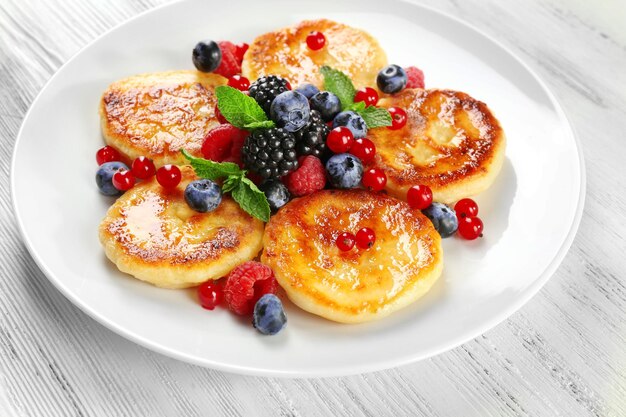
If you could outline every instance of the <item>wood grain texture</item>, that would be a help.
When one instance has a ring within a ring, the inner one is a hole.
[[[621,0],[608,0],[601,3],[578,0],[527,1],[523,2],[432,0],[425,2],[462,18],[501,40],[541,74],[558,96],[583,143],[587,168],[588,190],[585,212],[575,243],[554,277],[534,299],[501,325],[459,348],[422,362],[392,370],[345,378],[290,380],[244,377],[208,370],[173,360],[135,345],[99,325],[67,301],[39,271],[21,241],[12,212],[8,180],[11,152],[21,120],[42,85],[69,57],[104,31],[162,1],[2,0],[0,8],[0,247],[0,416],[138,416],[210,415],[353,416],[626,416],[626,283],[625,276],[626,142],[626,35],[622,26],[626,8]]]

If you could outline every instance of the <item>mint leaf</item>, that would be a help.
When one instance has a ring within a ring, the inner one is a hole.
[[[268,121],[255,122],[249,123],[244,125],[243,128],[246,130],[252,130],[260,128],[271,128],[275,127],[275,123],[271,120],[266,120]]]
[[[380,107],[369,106],[361,110],[356,110],[363,118],[367,125],[368,129],[379,127],[387,126],[391,126],[392,122],[391,116],[388,110]]]
[[[222,185],[222,190],[224,193],[229,192],[236,188],[241,180],[241,176],[236,176],[232,175],[227,178]]]
[[[238,165],[230,162],[217,162],[191,156],[188,152],[183,149],[180,151],[189,161],[195,172],[200,177],[215,180],[226,177],[221,188],[224,193],[231,192],[232,197],[240,206],[245,212],[265,222],[269,221],[270,215],[270,209],[269,204],[265,195],[251,180],[245,177],[246,171],[240,169]]]
[[[241,181],[237,185],[232,191],[231,194],[233,198],[240,206],[244,211],[256,218],[265,222],[269,221],[270,215],[270,209],[269,204],[265,195],[251,180],[246,177],[241,177]]]
[[[214,89],[218,100],[218,107],[224,118],[234,126],[241,129],[250,124],[268,121],[266,114],[256,101],[239,90],[229,86],[219,86]]]
[[[200,177],[210,179],[214,181],[220,178],[232,176],[242,176],[243,172],[236,163],[228,162],[218,162],[194,157],[185,150],[181,148],[181,152],[190,163],[196,173]]]
[[[361,113],[360,112],[366,109],[366,105],[365,103],[361,101],[361,102],[354,103],[343,110],[350,110]]]
[[[327,66],[321,66],[320,71],[324,78],[324,86],[325,90],[330,91],[338,97],[342,106],[342,110],[344,110],[353,104],[353,100],[356,93],[356,90],[351,80],[345,73]]]

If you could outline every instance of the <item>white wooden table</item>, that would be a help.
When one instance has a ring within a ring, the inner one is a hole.
[[[113,26],[161,2],[157,0],[127,2],[120,0],[0,0],[0,379],[0,415],[157,416],[235,415],[310,416],[332,415],[517,416],[626,416],[626,163],[626,3],[622,0],[565,0],[513,2],[490,0],[425,2],[464,19],[501,40],[540,73],[560,99],[583,144],[587,168],[587,201],[580,231],[566,259],[545,288],[515,315],[481,337],[435,358],[397,369],[354,377],[311,380],[264,379],[226,374],[189,365],[146,350],[104,328],[68,302],[37,268],[21,242],[12,211],[9,189],[9,165],[13,144],[24,114],[47,79],[76,51]]]

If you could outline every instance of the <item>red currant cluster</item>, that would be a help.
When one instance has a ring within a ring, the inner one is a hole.
[[[376,238],[375,232],[370,228],[364,227],[357,232],[356,236],[349,232],[343,232],[338,235],[336,239],[336,244],[338,248],[342,251],[350,251],[355,245],[361,249],[369,249],[374,245]]]
[[[366,138],[354,139],[352,132],[346,127],[337,127],[329,133],[326,143],[329,149],[335,153],[344,153],[348,152],[359,158],[364,165],[370,164],[374,159],[376,152],[376,148],[373,142]],[[364,170],[362,179],[362,183],[365,188],[371,191],[379,191],[383,190],[387,182],[387,177],[383,170],[371,167]],[[378,103],[379,97],[375,89],[369,87],[365,87],[357,90],[354,99],[355,102],[363,102],[368,106],[374,106]],[[396,130],[401,128],[406,124],[407,118],[406,112],[402,108],[393,107],[388,110],[392,116],[392,125],[387,128],[391,130]]]
[[[327,137],[326,142],[327,147],[333,152],[337,154],[348,152],[359,158],[364,165],[372,163],[376,150],[374,143],[370,140],[366,138],[355,139],[350,129],[344,126],[341,126],[331,130]],[[364,187],[372,191],[380,191],[385,187],[387,180],[385,172],[378,168],[370,168],[365,170],[361,181]]]
[[[458,232],[463,239],[472,240],[482,236],[483,224],[481,219],[477,217],[478,211],[478,206],[476,202],[468,197],[460,200],[455,204],[454,209],[458,222]],[[431,189],[425,185],[417,185],[410,188],[407,193],[407,201],[410,206],[415,209],[423,210],[427,208],[432,204],[433,196]]]
[[[144,156],[140,156],[133,161],[131,165],[131,169],[122,169],[116,172],[112,178],[112,183],[115,188],[121,191],[126,191],[132,188],[135,184],[137,179],[145,180],[155,175],[158,182],[165,188],[170,189],[175,187],[181,182],[181,171],[177,166],[169,164],[162,167],[157,170],[152,160]],[[107,162],[122,161],[122,157],[116,149],[107,145],[97,151],[96,159],[99,166]]]
[[[467,198],[465,198],[458,201],[454,207],[457,217],[459,225],[458,226],[458,233],[464,238],[468,240],[473,240],[479,237],[482,237],[483,225],[482,221],[478,216],[478,206],[474,200]]]

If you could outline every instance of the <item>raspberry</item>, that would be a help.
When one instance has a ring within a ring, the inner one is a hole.
[[[226,161],[236,163],[242,166],[241,159],[241,149],[248,132],[237,128],[229,124],[222,124],[209,131],[202,145],[202,151],[204,158],[218,162]]]
[[[405,68],[408,80],[405,88],[424,88],[425,84],[424,81],[424,75],[423,71],[416,67],[413,66]]]
[[[237,58],[237,47],[232,43],[228,41],[219,41],[218,44],[222,53],[222,57],[221,62],[217,69],[214,72],[228,78],[232,77],[232,76],[241,72],[241,66]]]
[[[226,162],[232,162],[238,165],[243,169],[244,165],[242,159],[242,149],[245,139],[248,135],[248,132],[240,130],[240,134],[232,136],[232,143],[230,153],[223,161]]]
[[[299,158],[300,167],[296,170],[288,174],[283,180],[289,191],[294,196],[304,196],[323,189],[326,183],[325,169],[321,161],[317,157],[310,155]]]
[[[238,266],[229,273],[224,289],[224,297],[230,310],[239,315],[248,315],[252,313],[256,301],[264,295],[268,293],[276,293],[278,289],[278,284],[274,276],[272,269],[265,265],[254,261],[248,261]]]
[[[249,48],[249,44],[245,43],[240,43],[236,45],[236,57],[239,63],[241,64],[243,60],[244,56],[246,52]]]

